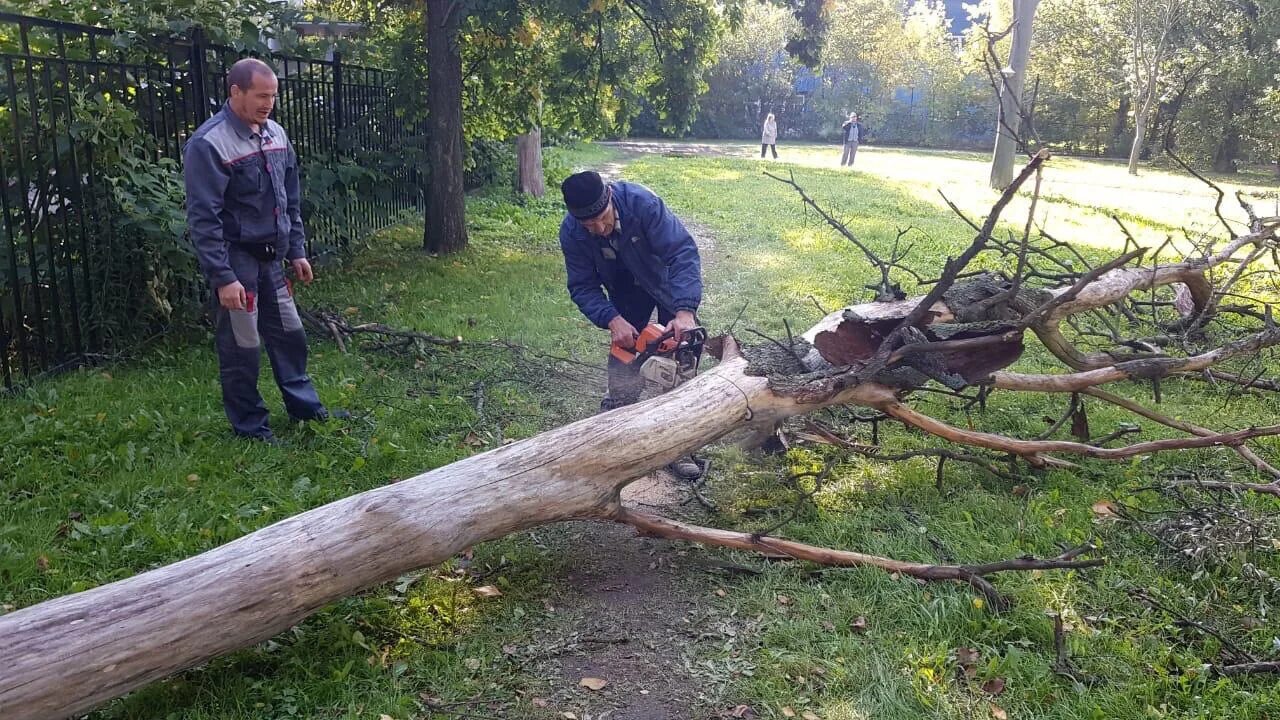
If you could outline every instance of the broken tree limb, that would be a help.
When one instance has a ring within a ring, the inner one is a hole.
[[[1196,356],[1181,358],[1149,358],[1115,363],[1109,366],[1075,373],[1055,375],[1034,375],[1006,372],[995,373],[992,377],[994,388],[1035,392],[1081,392],[1091,387],[1131,379],[1147,379],[1209,371],[1214,365],[1231,358],[1251,353],[1280,344],[1280,328],[1271,328],[1235,341]]]
[[[1280,435],[1280,425],[1252,428],[1206,436],[1157,440],[1116,448],[1103,448],[1076,442],[1055,440],[1020,440],[1000,435],[957,428],[918,412],[897,401],[893,401],[874,407],[907,424],[955,443],[979,447],[1028,458],[1033,464],[1047,460],[1046,453],[1066,453],[1113,460],[1162,451],[1239,445],[1251,438]]]
[[[1274,496],[1280,499],[1280,480],[1265,484],[1228,481],[1197,480],[1181,480],[1169,482],[1168,485],[1176,487],[1195,487],[1201,489],[1234,492],[1245,491]]]
[[[669,539],[677,539],[807,561],[829,566],[852,567],[872,567],[928,581],[957,581],[966,583],[985,596],[995,609],[1008,607],[1008,600],[985,578],[998,572],[1052,569],[1080,569],[1102,565],[1105,561],[1099,558],[1081,560],[1077,558],[1084,550],[1049,559],[1027,557],[976,565],[938,565],[903,561],[862,553],[825,548],[768,536],[697,526],[626,508],[618,505],[608,518],[636,527],[642,534]]]
[[[321,309],[313,310],[299,308],[299,314],[305,323],[323,331],[332,337],[343,353],[348,352],[346,341],[360,334],[395,339],[404,349],[418,343],[427,346],[455,348],[462,344],[461,337],[445,338],[419,331],[396,328],[380,323],[373,322],[351,325],[348,320],[338,313]]]
[[[1169,427],[1199,436],[1206,437],[1216,434],[1213,430],[1168,417],[1130,400],[1096,388],[1085,389],[1084,394],[1097,398]],[[1243,444],[1232,448],[1256,469],[1275,478],[1280,479],[1280,471],[1266,462],[1253,451]]]

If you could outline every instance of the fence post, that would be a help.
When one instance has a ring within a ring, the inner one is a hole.
[[[208,110],[210,98],[207,85],[207,39],[203,28],[196,26],[190,29],[190,39],[191,45],[189,62],[192,98],[195,107],[194,114],[195,127],[201,125],[209,116]]]
[[[341,52],[335,49],[333,53],[333,87],[334,109],[333,115],[334,121],[335,141],[344,128],[343,105],[343,76]]]

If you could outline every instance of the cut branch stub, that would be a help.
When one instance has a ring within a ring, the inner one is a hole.
[[[918,300],[909,299],[901,301],[867,303],[850,307],[830,314],[805,334],[804,338],[812,343],[824,360],[835,366],[854,365],[871,357],[878,351],[886,336],[915,306]],[[935,303],[925,323],[951,321],[954,316],[944,303]]]
[[[961,311],[948,302],[937,302],[902,339],[906,341],[887,358],[885,370],[866,378],[900,388],[918,387],[931,378],[956,389],[977,382],[1015,362],[1024,350],[1022,330],[1009,322],[1008,306],[1026,306],[1032,300],[1015,298],[1008,303],[989,307],[984,316],[967,318],[967,322],[958,322]],[[825,362],[837,367],[850,366],[856,370],[867,364],[879,353],[888,336],[918,304],[918,298],[902,301],[868,303],[849,307],[828,316],[805,335]],[[986,275],[955,286],[948,295],[969,304],[976,298],[991,297],[1007,290],[1008,282],[997,276]]]

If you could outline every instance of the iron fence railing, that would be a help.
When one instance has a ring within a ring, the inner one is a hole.
[[[226,101],[225,71],[245,51],[209,42],[198,27],[180,37],[141,37],[100,28],[0,12],[0,292],[0,370],[4,385],[109,350],[121,342],[120,319],[127,321],[133,294],[148,292],[147,257],[134,257],[112,196],[111,178],[103,168],[115,159],[101,157],[101,138],[91,137],[94,116],[110,108],[128,108],[148,161],[176,172],[186,139]],[[395,112],[390,72],[347,63],[336,53],[328,60],[273,53],[266,58],[281,79],[275,118],[286,128],[303,164],[304,216],[312,255],[324,255],[390,223],[403,211],[422,208],[420,163],[411,148],[420,144],[419,133]],[[173,279],[167,292],[194,297],[204,293],[191,260],[189,277]],[[185,244],[180,227],[171,228],[175,245]]]

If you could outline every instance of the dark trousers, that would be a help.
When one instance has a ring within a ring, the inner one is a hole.
[[[246,310],[228,310],[217,304],[215,287],[215,345],[219,361],[222,395],[225,412],[234,431],[240,435],[265,438],[271,437],[267,408],[258,390],[261,348],[264,344],[288,414],[298,420],[325,418],[327,414],[307,373],[307,345],[305,333],[279,260],[260,261],[233,246],[229,250],[229,261],[237,277],[254,299]]]
[[[601,411],[610,410],[637,402],[644,389],[644,379],[640,376],[640,364],[628,365],[609,355],[607,366],[608,391],[601,403]],[[639,331],[643,330],[650,322],[655,309],[657,310],[657,322],[666,326],[674,317],[675,312],[659,306],[656,300],[639,288],[633,288],[627,293],[611,298],[622,317]]]
[[[765,159],[766,155],[766,147],[772,151],[772,157],[776,160],[778,156],[776,149],[776,144],[762,144],[761,149],[761,153],[760,157]]]

